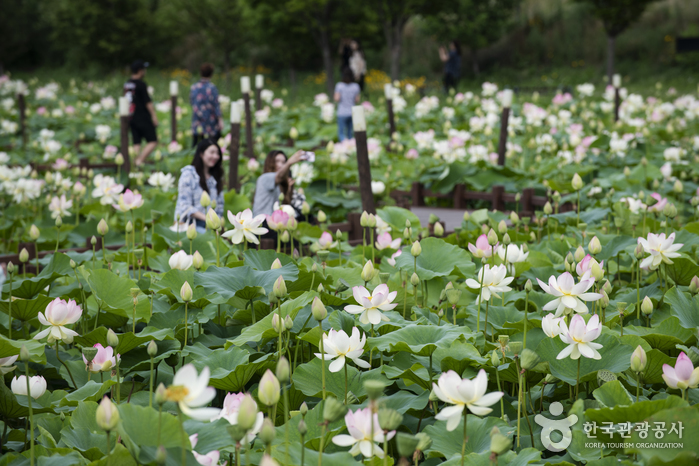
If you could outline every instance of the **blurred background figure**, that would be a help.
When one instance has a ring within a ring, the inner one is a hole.
[[[346,139],[350,139],[353,137],[352,116],[352,106],[358,103],[361,91],[359,85],[354,80],[353,72],[350,68],[346,68],[343,72],[342,77],[342,81],[335,84],[334,97],[334,101],[338,103],[337,112],[338,134],[338,138],[340,142]]]
[[[349,66],[351,69],[354,77],[354,81],[359,85],[361,91],[363,92],[366,72],[367,71],[365,58],[363,53],[357,40],[351,40],[350,44],[351,54],[349,61]]]
[[[439,48],[439,53],[440,59],[444,64],[444,70],[443,83],[445,92],[449,92],[450,89],[456,89],[457,84],[460,76],[461,60],[461,52],[460,47],[457,41],[454,40],[449,43],[448,51],[443,46]]]
[[[190,103],[192,107],[192,123],[193,147],[196,147],[199,141],[203,139],[211,139],[217,142],[220,137],[223,126],[219,101],[219,93],[217,87],[210,81],[214,71],[214,66],[210,63],[205,63],[201,65],[200,71],[201,79],[190,87]]]
[[[135,162],[136,167],[142,165],[147,157],[157,147],[157,136],[156,129],[158,122],[155,110],[150,96],[148,92],[148,85],[143,81],[148,63],[141,60],[135,60],[131,66],[131,78],[124,85],[124,95],[129,99],[130,105],[130,125],[133,141],[133,145],[134,151],[137,155]],[[146,144],[141,152],[141,140],[146,139]]]

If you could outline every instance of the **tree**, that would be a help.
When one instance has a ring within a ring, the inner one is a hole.
[[[607,34],[607,76],[610,84],[614,73],[615,55],[615,45],[616,37],[623,32],[642,15],[648,5],[656,0],[576,0],[577,2],[587,4],[591,6],[594,16],[603,22],[604,27]]]
[[[426,22],[427,29],[442,42],[457,40],[470,51],[470,57],[474,74],[479,75],[478,51],[490,45],[500,39],[508,30],[512,23],[514,9],[518,6],[521,0],[455,0],[449,8],[427,17]]]

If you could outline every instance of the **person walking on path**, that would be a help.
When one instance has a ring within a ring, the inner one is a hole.
[[[148,63],[141,60],[137,60],[132,63],[131,68],[132,74],[130,79],[124,85],[124,95],[129,99],[130,105],[130,127],[132,135],[134,151],[137,155],[135,162],[136,167],[142,165],[149,154],[153,152],[157,146],[157,133],[156,129],[158,122],[155,110],[145,82],[143,81]],[[145,138],[146,144],[141,151],[141,142]]]
[[[214,71],[214,66],[208,62],[201,65],[200,72],[201,80],[191,86],[190,93],[190,101],[192,108],[192,124],[191,124],[194,148],[203,139],[211,139],[217,142],[220,137],[223,126],[219,101],[219,93],[217,87],[210,81]]]
[[[352,54],[349,60],[349,65],[352,70],[354,76],[354,80],[359,86],[361,91],[363,92],[366,72],[366,62],[362,51],[359,46],[359,43],[355,40],[350,41],[350,47],[352,51]]]
[[[346,68],[343,73],[342,77],[342,81],[336,84],[334,94],[334,101],[338,103],[337,113],[338,133],[338,138],[340,142],[353,137],[352,116],[352,106],[358,103],[361,91],[359,85],[353,81],[354,77],[352,70],[350,68]]]
[[[450,42],[448,51],[443,47],[439,47],[439,55],[441,60],[444,64],[444,72],[443,83],[445,92],[449,92],[450,89],[455,89],[457,85],[460,76],[461,60],[461,53],[459,44],[455,41]]]

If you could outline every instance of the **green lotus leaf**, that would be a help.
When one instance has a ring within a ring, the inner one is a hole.
[[[400,329],[381,336],[367,339],[366,349],[377,349],[384,352],[392,353],[404,351],[417,355],[428,356],[433,353],[439,348],[448,348],[455,340],[460,339],[469,338],[472,336],[471,331],[468,327],[456,327],[449,325],[440,326],[418,325],[410,325]]]
[[[449,244],[438,238],[432,237],[428,237],[420,241],[422,252],[417,258],[417,274],[421,280],[430,280],[434,278],[456,274],[461,277],[470,276],[474,275],[476,266],[471,260],[470,254],[463,249],[457,246]],[[396,268],[407,271],[409,275],[412,274],[414,267],[414,259],[410,252],[411,246],[405,246],[402,253],[396,260]]]

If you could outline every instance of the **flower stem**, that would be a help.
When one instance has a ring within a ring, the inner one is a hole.
[[[484,275],[485,273],[483,269],[481,269],[482,276],[480,278],[480,288],[478,298],[478,303],[477,324],[477,332],[479,332],[480,326],[480,314],[481,310],[482,294]]]
[[[219,230],[216,230],[216,245],[217,263],[217,267],[220,267],[220,251],[219,247],[220,239]]]
[[[288,390],[286,384],[283,387],[284,411],[285,436],[285,456],[286,464],[290,464],[289,457],[289,423],[287,422],[289,418],[289,407]]]
[[[580,224],[580,207],[581,209],[580,202],[580,190],[578,190],[577,193],[577,221],[576,226]]]
[[[110,431],[108,430],[106,431],[107,441],[107,447],[108,451],[107,456],[107,466],[110,466],[111,464],[111,454],[110,435]]]
[[[345,360],[344,369],[345,385],[344,400],[344,404],[347,405],[348,389],[348,375],[347,364],[347,360]]]
[[[185,333],[184,337],[183,350],[186,348],[188,341],[188,302],[185,302]]]
[[[323,336],[322,321],[319,321],[319,328],[321,333],[320,342],[321,364],[322,391],[322,399],[325,400],[326,398],[326,389],[325,370],[324,349],[323,340]],[[321,448],[321,455],[322,453],[322,446]]]
[[[161,443],[161,437],[162,417],[162,404],[159,404],[159,407],[158,412],[159,410],[158,419],[158,427],[157,442],[160,447]]]
[[[321,425],[320,445],[319,449],[318,462],[318,466],[322,466],[322,457],[324,446],[324,439],[327,426],[327,421],[324,421]],[[372,440],[372,444],[373,446],[373,442]],[[373,422],[372,425],[373,427]]]
[[[577,363],[577,375],[576,380],[575,395],[576,401],[579,395],[579,388],[580,372],[581,358],[578,358]]]
[[[31,391],[30,383],[29,368],[29,361],[25,361],[25,376],[27,388],[27,396],[29,412],[30,422],[30,465],[33,466],[35,461],[34,454],[34,426],[33,411]]]
[[[284,321],[282,316],[281,315],[281,302],[278,302],[277,314],[279,319],[280,330],[278,336],[278,353],[277,361],[278,363],[281,359],[282,355],[282,336],[284,325]],[[321,338],[322,340],[322,335]]]
[[[76,383],[75,382],[71,372],[69,368],[64,361],[60,358],[59,353],[59,347],[58,349],[59,343],[60,342],[56,341],[56,356],[58,360],[66,369],[73,384],[73,385],[76,389],[78,388]],[[118,360],[117,358],[117,368],[118,366]]]
[[[461,454],[461,466],[464,466],[465,462],[465,458],[466,446],[468,438],[467,435],[467,417],[468,409],[465,405],[464,408],[464,412],[463,435],[463,440]]]
[[[154,359],[152,356],[150,359],[150,371],[149,392],[149,407],[152,407],[153,395],[153,390],[154,382],[153,378],[154,364]]]
[[[184,427],[183,422],[184,424],[183,416],[181,411],[178,406],[178,417],[180,425],[181,434],[182,450],[182,466],[186,466],[187,462],[186,451],[186,446],[188,443],[188,439]]]
[[[388,466],[388,439],[387,437],[388,431],[384,431],[384,453],[383,464],[384,466]]]
[[[525,316],[524,323],[523,344],[523,348],[526,348],[527,327],[528,325],[528,305],[529,291],[526,291],[525,296],[525,303],[524,318]]]
[[[639,398],[640,382],[640,372],[636,372],[637,383],[636,392],[636,401],[637,403]]]
[[[487,342],[487,334],[488,316],[489,306],[490,300],[489,300],[487,301],[486,302],[485,320],[484,333],[484,337]]]
[[[495,367],[496,379],[497,383],[498,391],[502,391],[501,388],[501,382],[500,380],[498,367]],[[500,399],[501,418],[504,422],[504,401],[502,396]]]
[[[34,242],[35,248],[35,266],[36,268],[35,275],[39,275],[39,252],[38,245],[37,241]],[[95,246],[93,246],[93,270],[94,268],[94,260]]]
[[[55,249],[55,253],[59,252],[58,251],[60,235],[60,227],[56,226],[57,234]]]
[[[9,287],[8,310],[8,315],[9,319],[8,326],[8,336],[11,341],[12,339],[12,296],[13,276],[14,274],[10,272],[9,275]],[[37,273],[38,275],[38,268]]]
[[[370,230],[371,244],[370,244],[372,256],[372,263],[375,263],[375,258],[374,239],[374,230],[372,227]]]
[[[519,386],[518,396],[517,417],[517,447],[520,448],[520,437],[521,419],[522,395],[523,392],[522,387],[522,375],[519,369],[519,365],[517,361],[515,361],[517,369]]]

